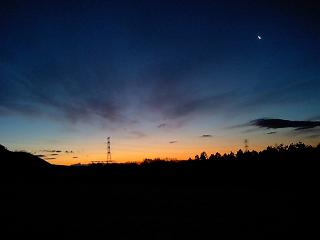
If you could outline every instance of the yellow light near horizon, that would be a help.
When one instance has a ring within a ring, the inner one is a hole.
[[[116,150],[112,152],[112,161],[117,163],[134,162],[140,162],[147,158],[150,159],[160,158],[163,159],[186,160],[190,158],[193,159],[196,154],[200,155],[199,154],[204,151],[207,152],[208,156],[212,153],[220,152],[221,153],[230,152],[231,150],[227,148],[214,149],[199,147],[193,147],[195,148],[183,149],[166,148],[150,149],[139,149],[127,151],[118,151]],[[59,165],[70,165],[79,163],[84,164],[88,164],[94,161],[106,161],[107,157],[107,153],[100,151],[89,151],[79,154],[77,154],[77,158],[73,158],[70,154],[62,154],[55,159],[48,162]]]
[[[244,149],[244,144],[243,140],[236,137],[227,138],[227,137],[205,139],[197,137],[199,138],[189,138],[170,144],[168,140],[164,140],[160,138],[135,140],[129,139],[116,139],[111,147],[112,161],[117,163],[134,162],[140,162],[147,158],[152,159],[157,158],[166,159],[186,160],[190,158],[194,159],[195,155],[200,155],[204,150],[209,157],[210,154],[218,152],[221,154],[232,152],[236,153],[240,149]],[[61,153],[52,160],[48,160],[50,163],[62,165],[70,165],[78,163],[85,164],[91,163],[93,161],[107,161],[107,152],[106,147],[103,142],[99,139],[94,142],[95,138],[91,143],[91,145],[81,145],[81,143],[78,144],[80,150],[74,150],[74,154]],[[263,138],[258,137],[249,139],[249,150],[253,150],[260,151],[268,146],[282,143],[287,144],[294,142],[298,142],[299,139],[286,139],[280,136],[271,139],[268,135]]]

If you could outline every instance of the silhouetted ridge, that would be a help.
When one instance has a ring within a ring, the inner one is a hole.
[[[92,234],[96,233],[116,239],[130,239],[140,230],[147,235],[147,239],[152,239],[154,232],[171,233],[179,239],[207,239],[206,236],[231,234],[231,239],[244,235],[263,236],[267,239],[280,234],[286,237],[297,229],[297,212],[313,213],[318,205],[317,193],[319,178],[318,171],[319,167],[320,145],[313,147],[299,143],[287,146],[281,145],[268,148],[259,152],[253,151],[241,151],[222,155],[218,153],[209,155],[203,152],[193,160],[179,161],[169,161],[158,159],[147,159],[141,163],[116,164],[116,163],[67,166],[50,165],[32,154],[11,152],[1,146],[1,163],[14,163],[13,168],[4,168],[0,165],[0,180],[2,195],[8,199],[1,212],[5,219],[9,219],[5,228],[12,232],[33,233],[41,231],[42,235],[56,233],[59,237],[65,229],[72,238],[77,238],[87,234],[87,239],[92,239]],[[315,224],[315,230],[317,226],[311,217],[303,220],[308,223]],[[160,235],[162,239],[177,239]],[[303,196],[304,202],[299,201],[297,196]],[[135,238],[144,240],[138,234]]]
[[[5,179],[13,180],[11,176],[15,176],[15,180],[28,179],[39,181],[41,176],[41,181],[46,180],[53,182],[67,182],[80,183],[96,182],[123,183],[164,182],[172,184],[185,182],[194,183],[198,182],[207,183],[211,183],[217,186],[234,185],[251,186],[264,185],[266,186],[287,184],[291,186],[297,180],[296,176],[297,172],[306,172],[311,173],[305,176],[305,180],[313,178],[317,175],[312,172],[317,169],[320,152],[320,145],[315,147],[306,145],[301,143],[287,145],[280,145],[273,147],[268,147],[261,151],[242,151],[241,149],[235,153],[223,154],[218,153],[209,155],[205,152],[195,156],[194,160],[175,160],[147,159],[141,163],[82,164],[75,166],[64,166],[52,165],[40,158],[29,153],[23,152],[12,152],[5,149],[5,147],[1,146],[1,161],[0,170]]]
[[[0,154],[7,152],[8,152],[8,151],[4,146],[0,144]]]
[[[32,177],[41,175],[46,173],[46,169],[51,166],[51,164],[40,158],[29,153],[25,152],[13,152],[8,150],[2,145],[0,145],[0,174],[1,174],[0,178],[9,180],[13,178],[15,179],[19,178]]]

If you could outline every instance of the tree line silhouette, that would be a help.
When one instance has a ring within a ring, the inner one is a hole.
[[[316,197],[319,179],[320,144],[314,147],[297,142],[297,144],[271,146],[261,151],[240,151],[223,154],[217,153],[209,155],[203,152],[193,159],[181,161],[166,159],[147,159],[140,163],[117,163],[65,166],[51,165],[39,158],[26,153],[11,152],[0,145],[0,182],[6,201],[1,213],[8,219],[5,228],[9,231],[34,232],[53,233],[61,234],[61,229],[67,229],[72,236],[82,236],[87,233],[89,239],[93,233],[100,233],[120,239],[130,239],[132,234],[139,236],[138,229],[150,236],[156,231],[173,234],[182,238],[204,239],[208,236],[227,233],[233,238],[242,235],[265,236],[269,238],[281,234],[287,237],[290,232],[294,236],[294,230],[298,227],[296,212],[301,211],[312,213],[318,202]],[[301,204],[296,196],[303,196],[305,202]],[[306,217],[304,221],[311,226],[313,221]],[[131,234],[127,236],[121,234]]]
[[[317,146],[307,145],[301,142],[296,143],[291,143],[290,145],[286,145],[282,144],[273,146],[269,146],[265,149],[260,151],[251,150],[245,151],[240,149],[235,153],[233,152],[221,154],[218,152],[210,154],[210,156],[204,151],[199,154],[195,155],[194,159],[190,158],[188,159],[189,161],[194,160],[201,161],[224,160],[277,160],[312,159],[320,156],[320,142]],[[169,161],[165,159],[156,158],[154,159],[145,159],[142,164],[148,164],[158,162],[162,162]],[[175,160],[169,160],[174,162],[180,162]]]
[[[0,180],[6,182],[17,182],[26,181],[41,182],[45,181],[50,182],[113,182],[161,182],[174,183],[186,181],[193,182],[213,182],[218,185],[228,183],[232,184],[241,183],[246,186],[259,183],[264,185],[277,184],[284,182],[284,179],[290,179],[290,181],[296,181],[295,173],[304,170],[304,172],[313,172],[304,178],[316,177],[315,169],[318,165],[318,161],[320,158],[320,144],[313,146],[299,142],[295,144],[285,145],[270,146],[259,152],[254,150],[248,151],[239,150],[235,153],[232,152],[223,154],[217,153],[208,155],[205,151],[195,156],[194,159],[184,160],[160,159],[146,159],[139,163],[134,162],[128,163],[120,163],[94,164],[63,166],[49,164],[44,160],[29,153],[17,152],[10,152],[1,145],[0,150],[1,161],[0,168]],[[274,176],[270,180],[270,174]],[[252,179],[259,180],[260,181],[252,181]],[[225,176],[229,176],[227,180]]]

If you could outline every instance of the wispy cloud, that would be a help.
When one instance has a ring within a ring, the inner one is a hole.
[[[241,15],[234,15],[233,11],[221,13],[221,9],[204,4],[198,4],[195,11],[194,4],[184,4],[183,8],[175,6],[166,17],[156,14],[150,19],[149,4],[141,4],[142,8],[127,11],[117,12],[118,4],[108,4],[97,9],[98,4],[90,4],[90,11],[77,7],[70,15],[68,7],[58,4],[43,8],[38,14],[31,14],[28,19],[28,24],[20,25],[24,18],[24,12],[17,11],[14,17],[7,13],[2,16],[1,36],[7,36],[0,47],[0,117],[13,113],[33,117],[43,116],[52,120],[70,123],[79,122],[101,122],[106,126],[127,124],[130,120],[138,115],[161,117],[161,121],[173,120],[158,125],[159,128],[171,128],[172,122],[210,114],[248,114],[267,106],[300,102],[319,101],[320,79],[292,81],[292,76],[296,76],[300,72],[307,78],[311,75],[318,76],[319,54],[315,51],[303,55],[301,49],[288,47],[284,40],[281,44],[281,50],[276,53],[266,51],[263,55],[266,60],[261,66],[261,61],[251,61],[262,54],[252,50],[247,43],[241,47],[230,44],[233,40],[230,31],[220,31],[226,21],[241,20]],[[54,16],[46,11],[59,8],[60,16]],[[244,51],[252,57],[246,61],[240,61]],[[83,14],[89,14],[85,25],[81,23]],[[116,13],[116,17],[125,21],[108,21]],[[47,31],[52,25],[55,30],[54,37]],[[97,18],[105,23],[102,28],[97,23]],[[194,12],[194,18],[190,18],[186,12]],[[167,7],[160,1],[159,10]],[[8,12],[11,7],[3,6],[4,12]],[[35,7],[30,3],[25,12]],[[245,25],[248,20],[246,17],[240,25]],[[61,16],[71,24],[60,21]],[[168,19],[174,20],[168,28]],[[237,28],[240,32],[235,34],[243,34],[242,28]],[[138,14],[139,18],[132,17],[131,14]],[[153,31],[155,25],[160,31]],[[15,43],[20,37],[19,46]],[[277,59],[271,63],[268,59]],[[215,12],[207,11],[208,7]],[[191,27],[185,30],[186,24]],[[254,16],[260,11],[255,11]]]
[[[131,131],[130,134],[135,138],[142,138],[147,136],[144,132],[135,130],[133,131]]]
[[[214,94],[210,96],[194,97],[189,97],[185,99],[172,101],[171,104],[166,105],[167,109],[164,109],[164,115],[172,119],[183,117],[190,117],[191,115],[204,114],[211,114],[217,112],[223,111],[223,108],[228,106],[231,103],[235,96],[235,93],[227,92],[228,93]]]
[[[312,78],[305,81],[286,82],[280,86],[275,86],[269,89],[262,85],[260,91],[252,90],[252,89],[239,99],[234,106],[237,113],[242,113],[236,109],[238,109],[245,113],[256,111],[262,107],[275,106],[283,105],[288,104],[294,104],[301,103],[310,104],[310,100],[318,100],[318,92],[320,87],[320,83],[319,78]],[[309,120],[318,120],[314,118]],[[305,97],[308,96],[308,98]]]
[[[159,128],[163,128],[167,126],[167,124],[166,123],[162,123],[157,126]]]
[[[307,138],[312,139],[316,139],[319,138],[320,140],[320,134],[315,134],[311,135],[305,137]]]

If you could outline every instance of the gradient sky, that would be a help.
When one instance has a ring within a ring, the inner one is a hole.
[[[163,1],[93,1],[11,1],[1,1],[0,21],[0,143],[12,150],[25,150],[43,156],[51,163],[68,164],[106,159],[106,137],[111,136],[112,159],[117,162],[134,161],[156,157],[186,159],[204,150],[209,153],[234,151],[243,147],[244,139],[248,139],[250,149],[260,149],[268,145],[301,141],[310,144],[317,144],[320,140],[320,104],[320,4],[315,1]],[[285,119],[291,124],[284,125],[267,125],[255,120],[264,118]],[[289,121],[303,121],[315,123],[310,128]]]

